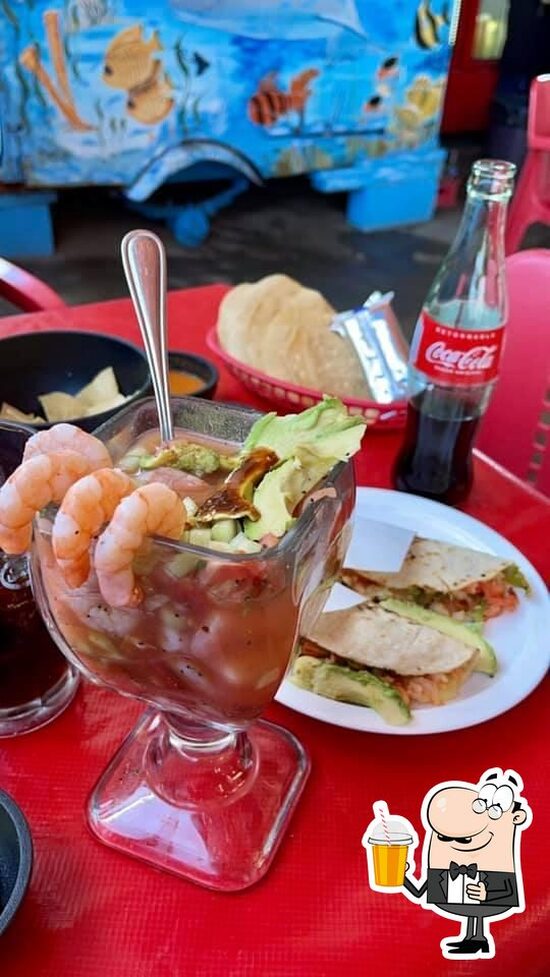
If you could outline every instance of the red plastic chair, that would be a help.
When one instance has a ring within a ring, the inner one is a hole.
[[[477,447],[523,480],[527,481],[546,495],[550,494],[550,250],[537,249],[523,251],[506,258],[509,298],[509,316],[500,376],[487,412],[481,424]]]
[[[0,296],[24,312],[42,311],[66,307],[66,303],[55,291],[39,279],[10,262],[0,258]]]
[[[510,254],[518,250],[525,233],[530,225],[536,222],[550,224],[550,75],[540,75],[532,81],[530,92],[527,137],[528,151],[518,181],[510,209],[506,235],[506,253]]]

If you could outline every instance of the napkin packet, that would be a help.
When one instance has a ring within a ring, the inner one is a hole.
[[[407,390],[408,358],[408,346],[391,305],[394,296],[393,292],[383,294],[378,291],[372,293],[360,308],[342,312],[335,316],[331,325],[332,330],[349,339],[361,364],[374,400],[381,404],[388,404],[405,398]]]

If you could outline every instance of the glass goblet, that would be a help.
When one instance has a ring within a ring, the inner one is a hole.
[[[268,868],[307,777],[309,762],[301,745],[289,732],[258,718],[274,696],[288,668],[301,624],[318,613],[346,551],[355,494],[352,465],[340,464],[323,483],[331,491],[306,507],[295,525],[277,546],[249,555],[236,555],[158,538],[151,539],[134,565],[144,597],[138,607],[112,608],[102,598],[94,571],[83,586],[69,590],[56,563],[50,542],[54,508],[37,518],[31,562],[34,592],[51,634],[67,657],[91,680],[149,704],[147,710],[110,764],[91,795],[87,814],[92,831],[106,844],[212,888],[230,891],[244,888],[259,880]],[[171,402],[176,432],[241,444],[258,415],[247,410],[183,397]],[[97,431],[116,463],[142,434],[158,426],[153,401],[143,401],[120,413]]]

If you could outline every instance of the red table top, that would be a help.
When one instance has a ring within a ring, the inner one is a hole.
[[[458,924],[417,907],[399,895],[385,895],[369,890],[361,838],[376,799],[383,798],[422,832],[419,813],[423,795],[433,785],[448,778],[475,782],[488,766],[517,769],[535,818],[522,843],[526,912],[492,926],[497,948],[496,960],[483,960],[483,974],[540,977],[547,974],[550,955],[549,811],[550,797],[546,740],[550,698],[546,682],[512,711],[478,727],[437,736],[413,738],[359,733],[327,726],[274,704],[266,715],[295,733],[312,756],[312,773],[272,869],[259,886],[238,895],[222,895],[208,891],[106,849],[89,834],[82,816],[87,794],[139,714],[141,706],[86,684],[63,716],[45,729],[15,740],[0,740],[0,786],[10,792],[26,813],[34,838],[35,862],[30,888],[19,914],[0,941],[0,973],[9,977],[290,977],[361,977],[368,973],[389,975],[478,974],[478,961],[446,961],[441,957],[439,940],[458,932]],[[550,503],[484,457],[477,456],[475,486],[464,510],[490,524],[519,547],[550,582]],[[38,329],[73,328],[109,332],[140,342],[130,302],[124,300],[0,319],[0,336]],[[222,285],[169,294],[170,347],[207,354],[204,335],[215,319]],[[356,467],[360,483],[386,487],[400,434],[371,433]],[[222,369],[218,397],[262,406]]]

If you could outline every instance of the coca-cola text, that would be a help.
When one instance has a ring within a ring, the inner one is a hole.
[[[485,383],[495,379],[497,375],[504,330],[500,327],[483,333],[456,329],[439,323],[424,311],[421,317],[421,331],[414,357],[414,366],[435,381],[443,381],[461,384],[474,384]]]

